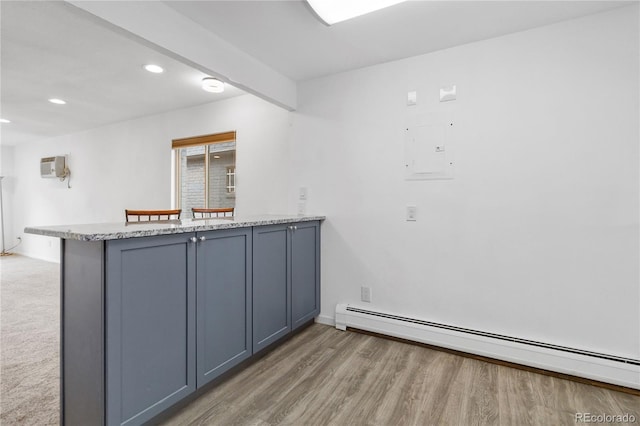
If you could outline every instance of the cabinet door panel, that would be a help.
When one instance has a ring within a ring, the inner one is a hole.
[[[309,223],[299,223],[295,225],[295,230],[291,232],[291,268],[292,318],[292,325],[294,329],[311,320],[319,314],[319,306],[320,302],[319,295],[319,227],[316,222]]]
[[[291,329],[290,316],[290,305],[289,272],[287,266],[288,229],[285,225],[255,227],[253,232],[253,350],[256,352],[288,333]]]
[[[178,236],[145,238],[110,242],[107,251],[109,269],[107,273],[107,375],[107,424],[140,424],[195,390],[195,244],[188,242],[189,235],[183,234]]]
[[[197,234],[206,238],[197,244],[197,274],[198,358],[198,386],[201,386],[250,356],[252,351],[251,344],[251,230],[242,229]]]

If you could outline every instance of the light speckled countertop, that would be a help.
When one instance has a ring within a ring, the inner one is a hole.
[[[84,241],[97,241],[185,233],[258,226],[324,220],[324,216],[267,215],[266,215],[241,216],[222,218],[174,220],[168,221],[88,224],[52,226],[25,227],[24,233]]]

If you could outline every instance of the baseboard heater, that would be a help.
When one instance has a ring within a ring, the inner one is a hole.
[[[640,359],[636,359],[591,351],[461,327],[363,308],[347,304],[338,304],[336,308],[335,327],[344,331],[348,327],[369,331],[483,356],[591,379],[633,388],[640,389]]]

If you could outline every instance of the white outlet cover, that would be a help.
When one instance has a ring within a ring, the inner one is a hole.
[[[406,221],[417,221],[417,206],[413,205],[407,205],[406,210]]]
[[[371,302],[371,288],[369,287],[363,287],[365,286],[361,287],[361,301],[366,302]]]
[[[415,91],[409,91],[407,95],[407,104],[408,106],[412,106],[417,104],[417,92]]]

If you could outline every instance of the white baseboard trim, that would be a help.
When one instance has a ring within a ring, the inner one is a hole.
[[[319,315],[319,316],[315,318],[315,322],[318,323],[331,326],[335,326],[335,319],[332,317],[323,315]]]
[[[375,310],[347,304],[338,304],[336,308],[335,327],[342,330],[350,327],[423,343],[538,368],[632,388],[640,389],[640,365],[632,364],[520,343],[471,334],[404,321],[356,312],[348,311],[348,307],[369,311]],[[376,311],[385,315],[394,314]]]
[[[60,258],[58,257],[54,258],[43,256],[34,255],[30,253],[20,252],[22,251],[16,251],[14,254],[38,260],[45,261],[47,262],[60,264]]]

